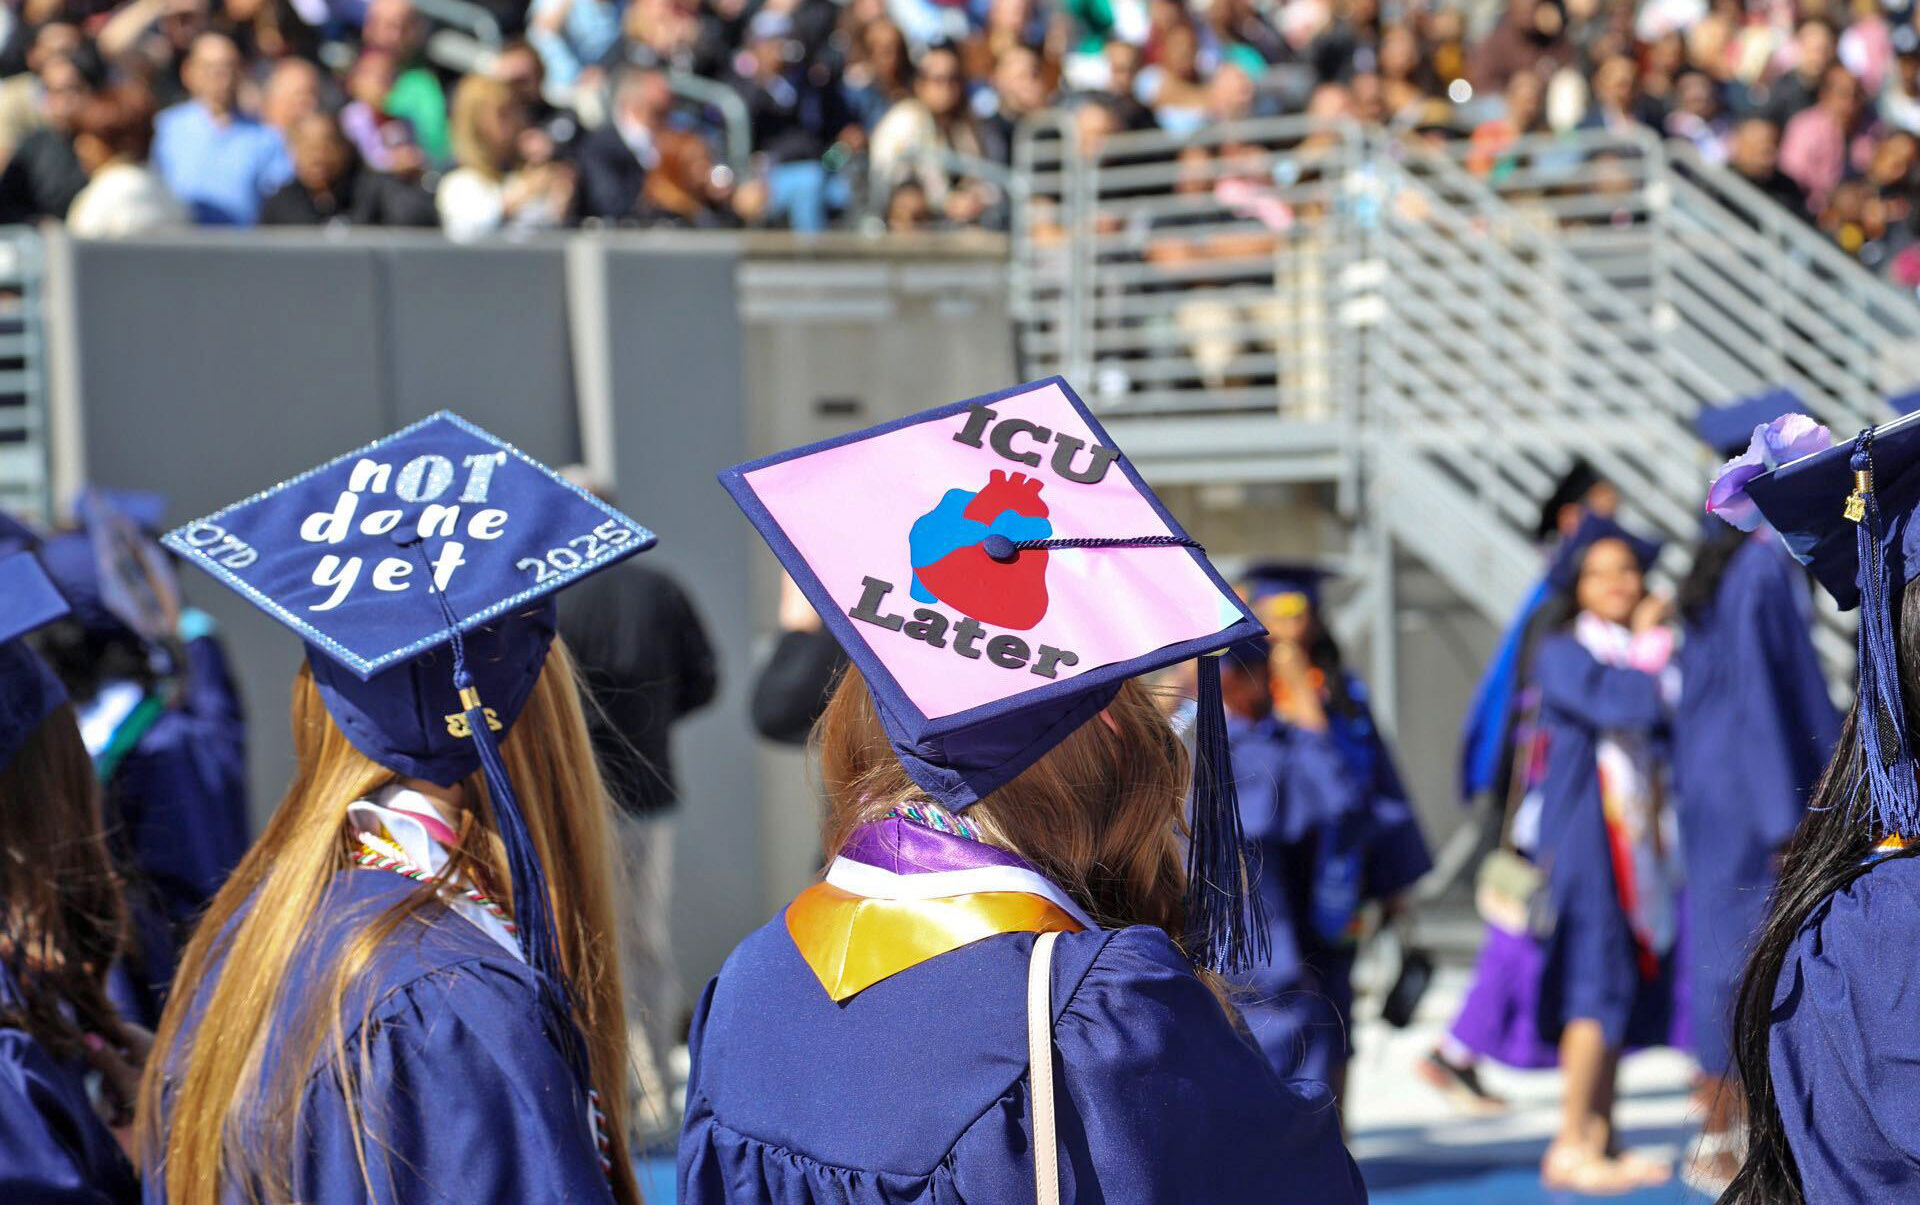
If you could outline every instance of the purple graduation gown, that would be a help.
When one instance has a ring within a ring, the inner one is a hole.
[[[701,997],[690,1032],[692,1068],[679,1155],[678,1205],[932,1205],[937,1202],[1019,1202],[1033,1199],[1034,1177],[1028,1094],[1025,988],[1033,932],[1000,932],[915,963],[835,1003],[778,916],[740,944]],[[1062,1197],[1086,1205],[1259,1202],[1341,1205],[1366,1199],[1358,1173],[1340,1141],[1337,1114],[1323,1086],[1282,1081],[1243,1039],[1169,938],[1155,928],[1064,932],[1055,949],[1052,982]]]
[[[1814,910],[1788,952],[1775,985],[1769,1057],[1777,1105],[1808,1205],[1920,1200],[1920,1061],[1913,1058],[1914,1034],[1920,1027],[1920,996],[1913,989],[1910,953],[1920,939],[1920,861],[1908,855],[1885,859]]]
[[[1762,924],[1774,878],[1773,857],[1798,827],[1811,792],[1838,738],[1839,724],[1808,630],[1804,576],[1770,530],[1744,543],[1727,567],[1710,611],[1688,626],[1681,653],[1682,693],[1674,724],[1676,796],[1687,882],[1688,974],[1696,1055],[1705,1072],[1724,1076],[1732,1067],[1729,1023],[1752,937]]]
[[[381,945],[343,1007],[346,1017],[367,1019],[347,1026],[346,1044],[359,1075],[360,1126],[349,1116],[337,1072],[324,1050],[314,1066],[296,1072],[269,1059],[268,1075],[287,1076],[301,1085],[299,1128],[291,1144],[293,1196],[307,1205],[424,1205],[481,1202],[580,1202],[601,1205],[612,1200],[593,1140],[586,1099],[561,1053],[536,973],[459,914],[431,903]],[[337,875],[291,973],[288,1000],[299,1002],[321,982],[336,953],[367,923],[408,897],[418,885],[396,873],[358,868]],[[274,1022],[269,1050],[286,1056],[290,1013],[284,1005]],[[210,976],[197,995],[181,1040],[190,1041],[214,981]],[[147,1170],[147,1205],[165,1202],[164,1181],[156,1168]],[[355,1155],[355,1132],[364,1138],[373,1187],[370,1192]],[[237,1186],[228,1186],[227,1201],[244,1200]]]
[[[0,1025],[0,1201],[36,1205],[129,1205],[139,1199],[139,1185],[114,1136],[89,1104],[82,1068],[58,1060],[23,1029]],[[15,989],[9,973],[0,966],[0,1004],[10,1000]]]

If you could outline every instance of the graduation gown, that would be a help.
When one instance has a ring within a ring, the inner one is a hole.
[[[1135,1204],[1274,1201],[1337,1205],[1364,1200],[1364,1187],[1340,1140],[1337,1114],[1323,1086],[1282,1081],[1239,1033],[1165,933],[1143,926],[1105,931],[1082,925],[1061,893],[1013,856],[959,836],[895,827],[864,837],[834,860],[826,879],[741,943],[702,995],[689,1033],[692,1064],[678,1167],[680,1205],[890,1205],[1031,1200],[1034,1189],[1024,985],[1036,932],[1061,931],[1052,966],[1053,1036],[1063,1200]],[[925,898],[984,874],[1003,889]]]
[[[1909,952],[1920,939],[1920,859],[1900,855],[1880,862],[1813,911],[1788,951],[1774,989],[1769,1058],[1776,1101],[1808,1205],[1903,1201],[1920,1198],[1920,1062],[1911,1057],[1912,1035],[1920,1025],[1920,997],[1912,989]]]
[[[0,1025],[0,1201],[37,1205],[129,1205],[139,1199],[139,1184],[116,1139],[88,1102],[83,1068],[57,1059],[22,1028]],[[7,971],[0,967],[0,1003],[9,1000],[15,989]]]
[[[1770,532],[1744,543],[1729,563],[1709,612],[1688,626],[1681,653],[1682,691],[1674,723],[1675,783],[1687,885],[1688,974],[1696,1055],[1705,1071],[1724,1075],[1731,1069],[1730,1026],[1733,1004],[1753,936],[1762,924],[1774,879],[1773,858],[1800,824],[1808,798],[1839,736],[1839,723],[1810,637],[1802,573]]]
[[[477,926],[438,903],[431,903],[381,944],[343,1005],[350,1058],[359,1076],[360,1125],[349,1114],[337,1070],[324,1050],[299,1073],[275,1063],[292,1048],[290,1014],[322,983],[335,955],[371,921],[418,889],[412,880],[385,870],[355,869],[338,873],[291,970],[287,1000],[272,1023],[267,1074],[292,1081],[300,1095],[299,1127],[290,1146],[292,1198],[311,1205],[414,1204],[521,1201],[603,1203],[613,1200],[593,1140],[587,1102],[558,1046],[535,972]],[[199,990],[180,1040],[190,1044],[214,982],[211,978]],[[163,1176],[150,1168],[144,1198],[151,1205],[166,1201]],[[356,1132],[364,1139],[373,1190],[364,1181],[355,1152]],[[258,1105],[240,1124],[249,1132],[264,1131]],[[228,1186],[227,1201],[245,1200],[238,1186]]]
[[[1598,1021],[1612,1048],[1665,1042],[1671,1018],[1672,984],[1666,973],[1644,974],[1642,956],[1620,897],[1601,791],[1597,750],[1606,730],[1651,734],[1665,722],[1665,708],[1658,679],[1650,673],[1601,663],[1571,634],[1559,633],[1542,640],[1535,657],[1533,678],[1540,691],[1539,735],[1546,745],[1537,861],[1544,863],[1555,925],[1547,941],[1539,1001],[1541,1035],[1554,1041],[1566,1023],[1577,1018]]]
[[[1526,669],[1522,663],[1530,627],[1552,589],[1544,578],[1534,585],[1506,627],[1480,680],[1463,722],[1459,768],[1459,797],[1464,801],[1503,787],[1503,767],[1507,759],[1513,720]]]

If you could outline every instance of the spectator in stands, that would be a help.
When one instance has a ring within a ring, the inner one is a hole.
[[[829,173],[824,161],[830,150],[847,136],[855,122],[835,73],[827,63],[807,59],[803,44],[794,36],[792,19],[784,13],[764,9],[750,22],[744,59],[751,66],[737,85],[747,103],[755,149],[767,159],[768,217],[776,222],[784,220],[794,231],[813,233],[826,229],[829,208],[845,208],[850,199],[845,179]]]
[[[397,71],[386,101],[386,114],[410,122],[416,142],[431,164],[445,164],[453,156],[448,100],[438,74],[423,58],[426,35],[425,25],[409,0],[369,0],[361,41],[363,49],[381,50],[392,56]]]
[[[700,26],[696,5],[687,0],[630,0],[621,23],[625,57],[669,70],[691,71],[696,63]]]
[[[933,229],[935,225],[933,212],[924,187],[917,180],[909,178],[897,185],[889,196],[885,217],[886,228],[891,232],[902,233],[924,232]]]
[[[263,204],[261,219],[263,226],[301,226],[433,227],[440,224],[433,198],[417,186],[378,171],[363,162],[336,119],[321,111],[297,121],[291,141],[295,178]]]
[[[1158,51],[1158,60],[1150,72],[1144,73],[1142,82],[1148,93],[1148,99],[1160,128],[1177,137],[1184,137],[1197,131],[1207,120],[1207,88],[1200,75],[1198,56],[1199,45],[1197,33],[1189,21],[1182,19],[1171,23],[1162,36]]]
[[[1675,88],[1676,104],[1664,123],[1667,136],[1690,141],[1706,162],[1718,166],[1726,162],[1731,134],[1731,124],[1722,106],[1714,83],[1703,71],[1689,70],[1679,76]]]
[[[26,70],[0,81],[0,159],[10,156],[30,132],[45,125],[45,89],[42,73],[47,63],[57,56],[82,65],[93,51],[77,25],[64,21],[53,21],[42,26],[32,34],[26,54]],[[97,71],[83,68],[83,74],[97,79]]]
[[[43,125],[27,134],[0,173],[0,225],[64,218],[73,201],[87,183],[87,175],[74,150],[74,131],[78,115],[93,89],[74,58],[55,54],[44,62],[39,74],[44,88]]]
[[[732,170],[714,165],[711,150],[703,137],[686,131],[666,130],[660,135],[658,165],[647,175],[643,188],[646,224],[681,229],[736,229],[759,217],[765,201],[765,189],[756,183],[736,191]]]
[[[528,40],[539,53],[549,80],[561,87],[598,88],[605,80],[604,62],[613,54],[619,40],[622,11],[620,0],[534,0],[529,10]]]
[[[580,217],[615,225],[636,224],[643,218],[642,194],[647,174],[659,164],[659,137],[664,131],[673,100],[663,71],[653,68],[625,67],[617,76],[610,121],[582,137],[577,154]]]
[[[1573,50],[1565,35],[1565,10],[1556,0],[1511,0],[1499,22],[1473,55],[1469,74],[1476,91],[1507,93],[1515,76],[1530,75],[1539,84],[1573,59]]]
[[[542,60],[531,44],[521,38],[506,42],[495,58],[491,74],[507,86],[527,117],[531,129],[541,131],[565,157],[571,157],[571,151],[581,133],[579,120],[573,111],[553,105],[545,96],[545,68]]]
[[[862,25],[849,37],[853,49],[843,76],[843,86],[849,111],[870,132],[889,110],[912,95],[913,71],[903,35],[891,21],[882,18]]]
[[[96,41],[102,58],[124,70],[133,80],[145,83],[159,105],[169,108],[190,98],[184,76],[185,65],[195,40],[212,26],[209,0],[134,0],[116,9],[97,34]]]
[[[283,141],[290,143],[293,127],[300,119],[322,109],[322,77],[318,68],[310,61],[299,58],[284,58],[275,64],[263,87],[260,108],[262,120],[280,134]]]
[[[1765,195],[1798,216],[1806,216],[1806,196],[1803,187],[1779,169],[1779,129],[1774,123],[1763,117],[1749,117],[1735,127],[1729,146],[1728,166]]]
[[[1592,85],[1592,100],[1581,123],[1583,127],[1616,135],[1631,135],[1641,123],[1637,112],[1636,67],[1631,59],[1623,55],[1615,55],[1601,63],[1594,73]]]
[[[1107,100],[1107,107],[1123,131],[1158,130],[1159,124],[1151,108],[1140,99],[1138,93],[1141,52],[1139,47],[1124,41],[1114,40],[1106,44],[1103,54],[1108,71],[1108,82],[1102,94]]]
[[[1413,112],[1436,91],[1429,61],[1423,58],[1419,38],[1411,25],[1403,22],[1387,26],[1382,32],[1378,65],[1384,108],[1395,117]]]
[[[354,148],[361,163],[376,173],[386,173],[408,181],[418,181],[427,163],[410,120],[392,115],[386,109],[396,76],[393,56],[384,50],[364,49],[347,75],[347,91],[351,101],[340,112],[338,127]]]
[[[1828,66],[1815,104],[1798,112],[1787,124],[1780,141],[1779,167],[1806,191],[1808,208],[1817,215],[1835,188],[1851,172],[1865,169],[1872,142],[1861,126],[1864,107],[1859,81],[1839,62]]]
[[[980,121],[981,138],[988,158],[1003,165],[1011,163],[1016,130],[1022,120],[1048,106],[1048,92],[1043,77],[1044,63],[1039,53],[1025,45],[1016,45],[1003,52],[994,68],[992,96],[994,111]]]
[[[953,45],[944,43],[926,49],[919,63],[912,96],[894,105],[874,128],[871,140],[871,172],[890,187],[911,175],[920,181],[936,214],[951,222],[969,223],[983,212],[989,200],[975,183],[956,180],[947,155],[983,156],[985,149],[964,95],[961,60]]]
[[[184,77],[191,99],[162,112],[157,119],[153,149],[154,165],[199,224],[249,226],[257,220],[260,202],[292,178],[292,165],[279,133],[238,108],[241,63],[237,45],[224,34],[209,32],[197,37],[186,61]]]
[[[118,237],[184,228],[189,224],[188,213],[146,161],[153,141],[155,110],[150,96],[141,85],[116,85],[85,101],[75,120],[74,152],[88,175],[88,182],[75,198],[66,216],[67,229],[73,236],[97,238]]]
[[[1889,127],[1920,135],[1920,33],[1905,39],[1895,59],[1893,69],[1878,99],[1879,118]]]
[[[449,127],[457,167],[445,176],[435,197],[442,227],[450,238],[465,242],[503,231],[531,231],[557,228],[567,221],[574,194],[573,168],[554,160],[534,161],[524,156],[519,142],[527,124],[506,85],[486,76],[468,75],[456,87]]]
[[[1780,127],[1786,127],[1792,118],[1815,103],[1829,70],[1835,63],[1835,34],[1832,26],[1822,18],[1809,18],[1800,24],[1794,36],[1792,69],[1768,87],[1760,111]]]

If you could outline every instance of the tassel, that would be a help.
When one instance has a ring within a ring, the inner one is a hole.
[[[1856,489],[1847,502],[1847,518],[1855,518],[1861,593],[1858,638],[1858,696],[1863,711],[1857,728],[1863,746],[1868,799],[1876,825],[1886,835],[1909,835],[1920,831],[1920,789],[1905,732],[1905,712],[1893,631],[1891,587],[1882,543],[1882,519],[1873,486],[1872,431],[1859,435],[1850,462],[1856,477]]]
[[[1198,964],[1222,974],[1240,974],[1270,960],[1271,950],[1264,909],[1248,867],[1221,694],[1219,656],[1200,658],[1196,726],[1194,779],[1188,863],[1187,914],[1190,954]]]
[[[592,1086],[584,1037],[575,1023],[572,994],[561,953],[546,875],[494,736],[483,701],[466,666],[464,640],[457,617],[444,591],[434,590],[448,634],[452,660],[452,678],[485,778],[496,827],[509,866],[515,932],[528,965],[540,973],[541,990],[553,1012],[557,1039],[563,1053],[584,1088]],[[417,538],[409,542],[426,566],[425,551]]]

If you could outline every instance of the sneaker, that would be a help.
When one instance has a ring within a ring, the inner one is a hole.
[[[1437,1050],[1430,1052],[1416,1064],[1414,1070],[1419,1078],[1437,1091],[1457,1108],[1475,1115],[1488,1115],[1506,1112],[1510,1103],[1483,1087],[1474,1066],[1459,1067],[1448,1061]]]

